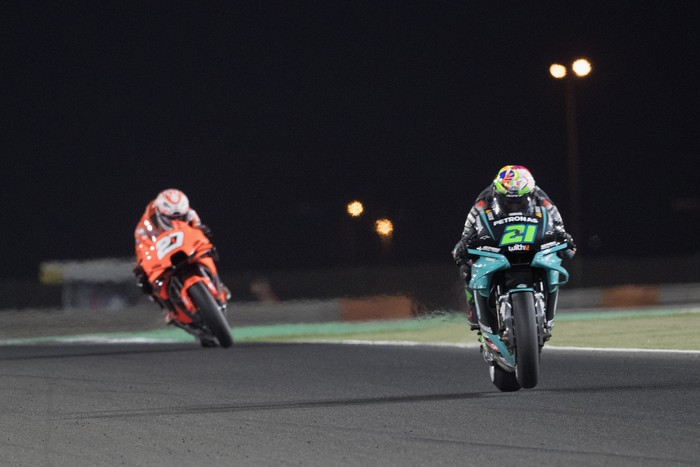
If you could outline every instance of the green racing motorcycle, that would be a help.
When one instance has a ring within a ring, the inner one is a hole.
[[[473,292],[476,309],[479,319],[479,337],[482,355],[489,366],[491,381],[500,391],[516,391],[522,388],[533,388],[539,383],[540,353],[545,342],[550,339],[557,303],[559,287],[568,281],[569,273],[561,265],[561,256],[567,250],[567,243],[558,241],[550,216],[545,209],[536,208],[531,215],[510,214],[504,217],[498,217],[488,210],[481,213],[476,223],[478,246],[468,250],[473,262],[469,287]]]

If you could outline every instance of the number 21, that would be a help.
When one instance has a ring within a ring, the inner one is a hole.
[[[533,243],[534,241],[537,230],[537,225],[516,224],[507,226],[501,239],[500,246],[508,245],[518,243]]]

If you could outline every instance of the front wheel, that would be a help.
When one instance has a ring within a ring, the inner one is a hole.
[[[188,289],[188,293],[192,301],[197,308],[207,326],[218,341],[220,346],[224,348],[228,348],[233,344],[233,340],[229,326],[219,306],[214,298],[208,290],[205,284],[201,282],[197,282]]]
[[[529,292],[521,292],[511,294],[512,310],[514,325],[516,360],[516,374],[517,380],[521,387],[527,389],[535,387],[538,383],[539,369],[539,348],[537,332],[536,314],[533,294]]]
[[[489,371],[492,383],[502,392],[509,392],[518,391],[521,387],[514,372],[507,372],[496,364],[491,364],[489,367]]]

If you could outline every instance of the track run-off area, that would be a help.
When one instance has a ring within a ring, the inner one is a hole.
[[[117,338],[118,346],[93,339],[0,345],[0,465],[65,466],[136,465],[163,466],[186,465],[501,465],[536,466],[547,465],[685,466],[700,465],[700,352],[571,349],[547,347],[542,351],[540,381],[535,389],[502,394],[491,384],[486,365],[474,344],[424,345],[399,345],[395,343],[309,343],[237,342],[231,349],[202,348],[193,341],[150,340],[146,344]]]

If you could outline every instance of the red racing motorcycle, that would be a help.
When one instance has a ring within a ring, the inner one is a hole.
[[[230,328],[226,319],[227,309],[228,291],[219,278],[215,264],[216,252],[214,246],[201,230],[182,221],[174,220],[172,229],[143,240],[137,247],[137,262],[144,271],[148,280],[153,288],[152,296],[163,308],[168,310],[170,322],[198,338],[204,347],[220,346],[228,349],[233,343]]]

